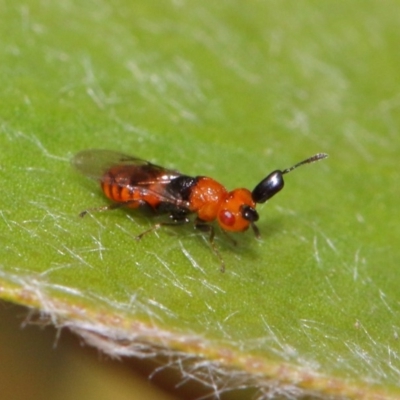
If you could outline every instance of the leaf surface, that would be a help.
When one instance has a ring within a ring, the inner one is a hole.
[[[49,313],[55,323],[70,327],[112,354],[145,355],[154,351],[209,360],[209,374],[196,370],[202,380],[210,379],[228,368],[237,379],[236,386],[254,386],[260,396],[268,392],[271,380],[280,382],[282,393],[289,396],[299,389],[316,393],[363,397],[399,396],[399,283],[399,143],[398,22],[393,12],[394,2],[311,3],[259,2],[249,5],[239,2],[164,2],[156,6],[148,2],[104,1],[46,3],[30,0],[21,5],[1,1],[1,76],[0,174],[3,188],[0,203],[0,297]],[[259,208],[262,240],[256,241],[251,232],[235,235],[236,247],[219,231],[215,240],[227,267],[223,274],[206,237],[189,226],[161,229],[135,242],[134,237],[156,223],[152,215],[122,209],[78,218],[79,211],[108,204],[98,185],[72,170],[69,159],[78,151],[88,148],[104,148],[130,154],[190,175],[208,175],[222,182],[227,188],[244,187],[251,189],[271,171],[288,167],[317,152],[328,152],[330,159],[297,170],[285,177],[285,190]],[[235,388],[234,378],[224,390]],[[120,345],[123,338],[130,346]]]

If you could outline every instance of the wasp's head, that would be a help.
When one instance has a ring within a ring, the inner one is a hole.
[[[229,231],[238,232],[247,230],[250,225],[252,225],[253,229],[259,233],[254,223],[260,218],[256,210],[255,211],[256,204],[252,197],[252,193],[247,189],[235,189],[227,194],[227,196],[220,206],[218,214],[218,223],[224,230]]]

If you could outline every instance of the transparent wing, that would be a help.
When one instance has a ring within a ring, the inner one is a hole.
[[[145,171],[147,178],[145,184],[148,185],[148,183],[165,181],[167,183],[182,174],[174,170],[170,170],[156,165],[142,159],[125,154],[109,150],[101,149],[88,149],[78,153],[71,159],[71,165],[84,175],[90,178],[101,181],[106,173],[113,167],[125,167],[133,171]],[[137,185],[141,185],[139,181]]]
[[[182,175],[179,172],[161,167],[139,158],[125,154],[109,150],[101,149],[88,149],[78,153],[71,159],[71,165],[84,175],[100,182],[104,181],[111,170],[119,172],[120,176],[118,180],[113,184],[123,187],[128,185],[132,188],[136,188],[144,197],[152,194],[158,197],[160,201],[180,207],[188,208],[187,202],[181,200],[181,193],[171,193],[166,190],[168,184],[174,179]]]

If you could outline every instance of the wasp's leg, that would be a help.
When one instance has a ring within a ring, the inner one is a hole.
[[[185,224],[189,222],[189,218],[186,215],[182,214],[170,214],[171,221],[165,221],[155,224],[151,227],[135,237],[138,241],[139,240],[144,236],[149,233],[158,229],[163,226],[179,226]]]
[[[225,230],[221,229],[221,230],[227,239],[231,242],[233,246],[237,246],[237,241],[228,234]]]
[[[214,226],[210,224],[199,219],[195,219],[195,228],[203,232],[209,233],[209,242],[211,246],[214,253],[218,258],[220,260],[221,266],[220,268],[221,272],[225,272],[225,263],[214,241],[215,233]]]
[[[132,200],[128,201],[119,203],[113,203],[109,205],[105,206],[90,208],[79,213],[79,217],[83,217],[87,214],[93,212],[102,212],[110,210],[118,209],[124,207],[130,207],[134,206],[133,208],[139,207],[144,205],[148,203],[138,200]]]

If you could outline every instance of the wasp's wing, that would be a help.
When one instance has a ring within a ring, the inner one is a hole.
[[[136,168],[144,167],[149,170],[153,171],[152,176],[158,177],[158,180],[164,180],[169,181],[174,178],[182,175],[176,171],[167,169],[156,165],[142,159],[114,151],[102,149],[90,149],[88,150],[84,150],[78,153],[72,158],[71,163],[77,170],[87,177],[97,180],[102,180],[104,174],[114,166],[120,166]]]
[[[170,181],[182,175],[179,172],[156,165],[142,159],[125,154],[109,150],[101,149],[88,149],[80,152],[75,155],[70,163],[80,172],[84,175],[95,180],[102,181],[106,177],[107,173],[111,168],[116,167],[124,169],[125,173],[131,178],[129,184],[139,190],[145,196],[152,193],[158,197],[160,201],[180,206],[187,207],[187,204],[181,200],[179,193],[170,193],[165,190]],[[124,186],[129,183],[121,179],[116,185]]]

